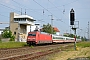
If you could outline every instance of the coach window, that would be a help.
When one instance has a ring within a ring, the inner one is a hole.
[[[55,37],[52,38],[55,39]]]
[[[67,37],[66,40],[69,40]]]
[[[62,39],[64,38],[59,38]]]

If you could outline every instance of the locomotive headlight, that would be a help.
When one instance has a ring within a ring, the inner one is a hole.
[[[32,38],[28,38],[28,40],[30,39]]]

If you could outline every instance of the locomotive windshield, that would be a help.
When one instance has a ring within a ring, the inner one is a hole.
[[[36,36],[36,34],[28,34],[28,36]]]

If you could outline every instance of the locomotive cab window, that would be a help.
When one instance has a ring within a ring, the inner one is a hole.
[[[28,36],[36,36],[36,34],[28,34]]]

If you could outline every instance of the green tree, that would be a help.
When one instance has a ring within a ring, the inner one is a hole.
[[[10,38],[10,41],[14,41],[15,40],[15,36],[11,34],[13,33],[9,30],[5,29],[2,34],[2,37],[5,38]]]
[[[12,32],[9,30],[5,29],[2,34],[2,37],[5,38],[11,38],[12,36]]]
[[[86,41],[87,40],[86,37],[81,37],[82,42],[83,41]]]
[[[74,38],[75,35],[71,34],[65,34],[62,36],[70,37]]]
[[[70,37],[74,38],[75,35],[73,34],[69,34],[69,38]]]
[[[11,36],[10,41],[15,41],[15,36],[13,36],[15,35]]]
[[[63,36],[68,37],[68,36],[64,34]]]
[[[78,39],[80,39],[80,36],[77,36]]]
[[[44,23],[42,30],[42,32],[50,33],[51,34],[55,34],[56,33],[54,29],[53,28],[53,33],[52,30],[53,27],[48,23],[46,26]]]
[[[74,38],[75,36],[74,34],[70,34],[66,35],[64,34],[63,36]],[[80,39],[80,36],[77,36],[76,34],[76,38]]]

